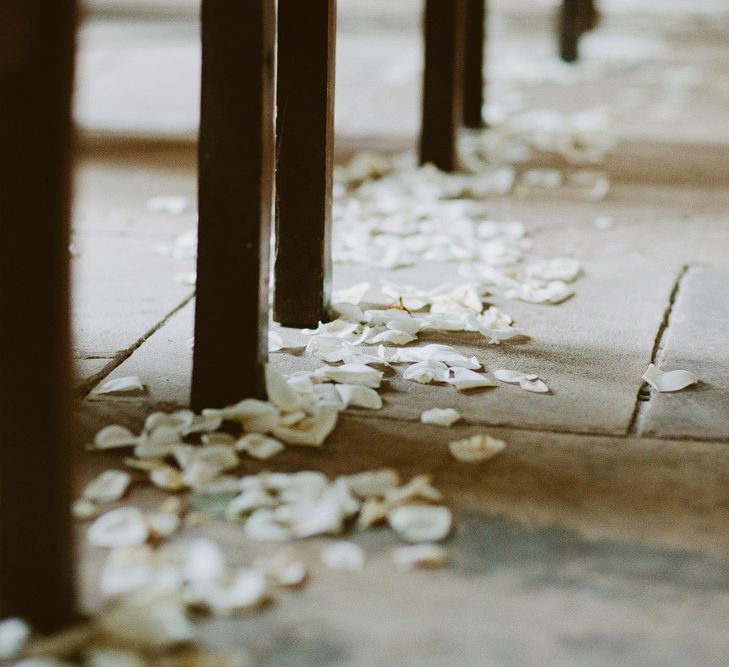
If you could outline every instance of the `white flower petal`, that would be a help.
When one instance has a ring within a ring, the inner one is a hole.
[[[91,501],[99,503],[107,503],[117,501],[123,497],[127,490],[131,482],[131,476],[126,472],[115,470],[106,470],[100,474],[84,488],[83,497]]]
[[[438,567],[446,563],[449,559],[448,553],[441,545],[427,543],[398,547],[392,551],[392,559],[398,569],[402,571],[410,571],[418,568],[429,569]]]
[[[382,400],[375,390],[361,385],[336,384],[336,389],[345,407],[358,407],[368,409],[378,410],[382,408]]]
[[[284,445],[276,439],[257,433],[250,433],[239,439],[235,445],[236,450],[245,452],[252,457],[261,460],[265,460],[270,458],[281,452],[285,449]]]
[[[458,391],[465,391],[480,388],[497,386],[497,383],[490,378],[483,374],[477,373],[469,369],[461,368],[452,368],[454,376],[451,381]]]
[[[443,540],[450,532],[452,524],[452,516],[450,510],[442,506],[420,505],[403,505],[390,511],[387,516],[388,521],[392,529],[405,541],[416,543],[425,542],[437,542]]]
[[[352,542],[346,541],[337,541],[326,546],[321,553],[321,561],[330,569],[349,571],[355,571],[363,569],[365,562],[365,554],[362,548],[358,545]]]
[[[426,360],[410,365],[403,373],[403,379],[425,384],[433,382],[448,382],[450,376],[450,372],[448,368],[444,363],[430,360]]]
[[[335,367],[327,366],[317,369],[316,374],[318,376],[342,384],[354,384],[361,385],[376,389],[380,386],[383,373],[363,364],[353,363]]]
[[[110,425],[101,429],[96,435],[94,441],[94,447],[97,449],[109,449],[136,445],[139,439],[126,427],[118,425]]]
[[[114,378],[107,381],[94,391],[94,394],[111,395],[134,396],[146,395],[147,391],[146,387],[137,376],[122,377]]]
[[[300,395],[293,389],[289,385],[284,376],[269,365],[266,365],[265,374],[266,387],[269,401],[282,410],[289,412],[293,412],[301,408],[302,404]]]
[[[287,444],[309,446],[321,446],[337,424],[338,416],[338,409],[323,404],[316,415],[308,416],[292,426],[279,425],[273,429],[273,435],[280,440]]]
[[[656,391],[663,392],[671,392],[681,390],[691,385],[698,383],[699,380],[697,376],[690,372],[685,370],[661,371],[653,364],[651,363],[641,378],[651,385]]]
[[[96,546],[105,547],[122,547],[145,543],[149,534],[144,516],[140,510],[134,507],[122,507],[108,512],[101,516],[92,523],[88,530],[89,541]]]
[[[434,408],[426,411],[421,414],[421,422],[425,424],[432,424],[446,427],[450,427],[462,417],[455,409],[449,408],[444,409]]]
[[[494,370],[494,375],[496,379],[502,382],[512,384],[519,384],[525,376],[525,374],[518,371],[502,369]]]
[[[459,440],[449,443],[449,448],[451,453],[454,458],[461,462],[470,463],[478,463],[489,459],[501,452],[505,449],[506,445],[504,441],[496,439],[486,434],[482,434]]]

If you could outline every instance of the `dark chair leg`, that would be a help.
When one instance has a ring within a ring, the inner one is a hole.
[[[579,0],[563,0],[559,16],[559,49],[561,59],[566,62],[575,62],[578,57],[578,51],[577,13]]]
[[[276,241],[274,318],[283,325],[299,327],[314,326],[328,315],[331,277],[331,228],[336,0],[279,0],[278,7],[276,216]]]
[[[463,58],[465,23],[465,0],[426,0],[424,18],[424,46],[425,50],[420,147],[420,164],[431,163],[443,170],[449,171],[457,168],[457,139],[462,116],[463,92]]]
[[[196,311],[191,403],[194,408],[220,407],[244,398],[264,395],[263,366],[267,357],[269,249],[273,170],[273,83],[275,24],[275,0],[203,0],[201,13],[202,27],[202,80],[199,149],[199,210]]]
[[[466,0],[465,39],[463,120],[465,127],[478,129],[484,126],[482,111],[484,99],[484,78],[483,73],[486,30],[487,0]]]
[[[44,633],[58,629],[74,620],[74,582],[70,522],[71,446],[70,439],[71,386],[69,302],[69,224],[71,107],[76,9],[74,0],[0,0],[0,233],[2,253],[0,266],[0,418],[0,616],[22,616]]]
[[[599,15],[594,0],[563,0],[559,13],[559,41],[560,57],[566,62],[576,62],[579,57],[579,39],[581,35],[595,27],[599,21]]]

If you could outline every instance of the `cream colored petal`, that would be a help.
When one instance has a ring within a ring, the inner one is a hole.
[[[258,433],[250,433],[236,441],[235,448],[238,451],[242,451],[254,458],[261,460],[266,460],[284,451],[285,447],[282,443],[274,438]]]
[[[102,450],[136,445],[139,439],[128,428],[118,425],[110,425],[101,429],[96,435],[94,441],[94,448]]]
[[[450,510],[442,506],[420,505],[403,505],[390,511],[387,517],[391,528],[405,541],[416,543],[423,542],[437,542],[443,540],[450,532],[452,525],[452,516]]]
[[[449,443],[449,448],[453,457],[459,461],[469,463],[478,463],[489,459],[503,451],[506,446],[506,442],[494,438],[486,434],[482,434]]]
[[[348,541],[336,541],[326,546],[321,553],[321,559],[323,564],[330,569],[348,571],[356,571],[364,568],[366,556],[363,549],[355,543]]]
[[[94,394],[130,396],[138,396],[147,394],[147,389],[138,376],[129,376],[125,377],[120,377],[111,379],[102,384],[99,388],[94,391]]]
[[[662,392],[670,392],[679,391],[687,387],[698,383],[699,379],[695,374],[685,370],[661,371],[651,363],[641,378],[645,381],[657,391]]]
[[[336,391],[346,407],[358,407],[367,409],[378,410],[382,408],[382,400],[375,390],[361,385],[336,384]]]
[[[142,512],[134,507],[122,507],[108,512],[96,519],[89,528],[87,534],[90,542],[96,546],[105,547],[119,547],[130,546],[143,543],[147,540],[149,533],[147,525]]]
[[[459,420],[462,416],[454,409],[450,408],[440,409],[439,407],[424,411],[421,415],[421,422],[425,424],[429,424],[447,427],[451,426]]]
[[[86,486],[83,492],[83,496],[88,500],[99,503],[105,503],[114,502],[122,498],[126,492],[131,482],[131,476],[126,472],[114,470],[106,470],[100,474]]]
[[[392,559],[398,569],[402,571],[409,571],[420,568],[425,569],[430,569],[439,567],[448,562],[449,558],[448,552],[441,545],[425,543],[399,547],[392,551]]]
[[[452,368],[453,375],[452,384],[460,391],[465,391],[480,388],[497,386],[497,383],[487,376],[483,374],[477,373],[469,369],[461,368]]]

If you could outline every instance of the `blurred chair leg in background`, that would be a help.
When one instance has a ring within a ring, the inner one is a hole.
[[[199,211],[196,308],[191,403],[194,408],[221,407],[247,397],[265,395],[263,369],[267,356],[269,258],[273,171],[273,83],[275,27],[275,0],[246,0],[242,2],[202,0],[202,80],[199,146]]]
[[[0,0],[0,228],[2,235],[2,256],[0,260],[0,460],[0,615],[25,617],[40,632],[59,630],[74,619],[74,575],[70,523],[72,456],[70,431],[72,376],[70,357],[69,266],[71,105],[76,19],[75,0]]]
[[[579,57],[579,39],[581,35],[593,29],[599,23],[599,14],[595,5],[595,0],[563,0],[562,5],[558,13],[559,50],[561,59],[566,62],[576,62]]]
[[[465,127],[477,129],[484,127],[483,115],[484,91],[484,59],[486,32],[487,0],[466,0],[465,36],[463,110],[463,122]]]
[[[279,0],[278,13],[276,200],[276,241],[274,318],[284,326],[315,327],[318,321],[328,317],[331,283],[331,219],[332,197],[335,47],[336,35],[336,0]]]
[[[426,0],[424,16],[424,70],[422,100],[421,132],[419,151],[420,164],[431,163],[443,170],[448,171],[456,169],[458,164],[457,146],[463,111],[464,56],[466,0]]]

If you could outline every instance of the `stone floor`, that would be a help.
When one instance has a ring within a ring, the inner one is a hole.
[[[536,256],[576,256],[584,268],[573,298],[555,307],[499,302],[531,337],[520,343],[488,346],[462,334],[430,334],[426,341],[451,344],[483,360],[488,370],[503,367],[538,371],[553,391],[544,397],[505,387],[472,396],[389,378],[380,412],[348,411],[321,450],[291,448],[266,464],[248,463],[245,471],[317,469],[331,475],[383,466],[397,467],[403,475],[431,472],[456,515],[452,565],[438,571],[396,574],[387,553],[397,540],[385,529],[353,536],[370,559],[362,573],[326,571],[317,559],[323,538],[294,545],[314,571],[308,587],[281,597],[260,615],[206,622],[200,636],[211,645],[244,645],[262,665],[605,665],[721,665],[729,648],[725,620],[729,611],[729,290],[729,84],[727,80],[729,14],[720,2],[605,3],[605,24],[585,42],[585,60],[571,69],[553,59],[548,5],[492,2],[487,115],[496,123],[525,110],[547,108],[570,113],[599,105],[609,116],[618,143],[598,167],[610,177],[611,190],[601,202],[567,189],[519,191],[486,199],[491,219],[524,221]],[[194,289],[176,278],[194,269],[194,261],[159,252],[195,225],[194,209],[177,216],[148,211],[147,200],[161,194],[194,196],[197,48],[190,3],[162,3],[142,21],[126,16],[124,2],[104,1],[82,32],[77,121],[82,131],[75,206],[74,315],[80,446],[107,422],[137,427],[153,407],[186,404],[189,386]],[[417,127],[418,58],[417,2],[387,2],[341,1],[337,85],[337,140],[340,159],[360,147],[411,148]],[[364,266],[336,265],[335,288],[379,280],[430,287],[452,278],[453,265],[436,264],[376,273]],[[449,457],[447,441],[485,430],[508,441],[506,453],[482,466],[467,467]],[[234,563],[273,549],[246,539],[235,525],[212,520],[179,536],[208,535],[220,541]],[[646,391],[640,376],[651,361],[664,368],[686,368],[701,377],[700,385],[674,395]],[[99,604],[95,584],[104,553],[88,545],[78,524],[82,602],[90,610]],[[92,392],[103,379],[138,374],[151,390],[145,399],[103,399]],[[418,423],[423,408],[456,407],[465,419],[448,431]],[[81,453],[78,486],[102,469],[122,464],[117,454]],[[274,353],[272,363],[283,369],[314,368],[319,363],[308,356]],[[137,484],[127,502],[148,506],[160,503],[163,494]],[[516,169],[553,165],[570,172],[572,166],[540,154]],[[601,215],[614,218],[614,226],[601,230],[592,223]]]

